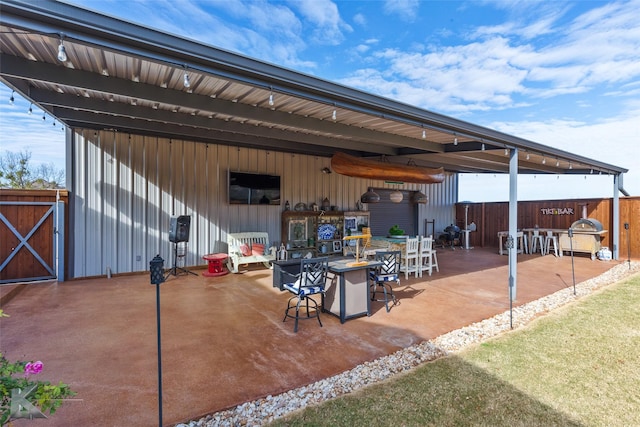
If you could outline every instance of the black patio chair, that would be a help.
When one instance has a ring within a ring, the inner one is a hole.
[[[325,287],[328,270],[328,257],[301,259],[300,269],[300,273],[294,275],[285,271],[281,272],[282,288],[294,294],[289,300],[285,312],[283,323],[288,318],[295,318],[294,332],[298,332],[298,319],[306,319],[317,318],[321,327],[320,313],[321,309],[317,302],[311,295],[321,295],[322,300],[324,297]],[[300,308],[303,303],[307,314],[300,317]],[[295,314],[290,313],[291,309],[295,309]]]

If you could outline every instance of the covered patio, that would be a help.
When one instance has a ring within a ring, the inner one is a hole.
[[[508,259],[493,248],[470,250],[438,250],[440,272],[417,279],[412,276],[395,289],[399,302],[388,314],[382,303],[374,302],[371,316],[348,320],[343,324],[333,315],[323,314],[321,329],[315,320],[301,323],[298,333],[293,333],[293,322],[281,322],[288,294],[272,287],[272,271],[252,266],[245,273],[209,278],[199,275],[170,276],[161,287],[163,403],[164,421],[167,425],[190,420],[269,395],[275,395],[348,370],[355,366],[509,310],[507,289]],[[147,274],[70,281],[24,284],[8,299],[9,286],[2,287],[3,310],[12,317],[2,318],[2,347],[9,359],[24,358],[44,361],[43,379],[68,383],[78,393],[76,401],[68,402],[49,420],[19,421],[14,425],[158,425],[157,381],[156,294]],[[520,305],[573,285],[571,258],[538,255],[522,255],[518,259],[519,293],[514,305]],[[588,257],[575,256],[575,283],[596,277],[619,263],[591,261]]]

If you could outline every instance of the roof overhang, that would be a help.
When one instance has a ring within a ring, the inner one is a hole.
[[[444,167],[447,171],[463,173],[509,173],[509,149],[518,149],[518,173],[581,174],[596,172],[617,175],[625,173],[625,169],[361,91],[240,55],[64,3],[47,0],[37,2],[0,0],[0,80],[69,127],[97,129],[114,129],[118,131],[329,157],[338,150],[364,157],[383,157],[390,162],[432,167]],[[58,47],[62,39],[69,59],[65,63],[57,59]],[[184,74],[189,75],[190,87],[184,85]]]

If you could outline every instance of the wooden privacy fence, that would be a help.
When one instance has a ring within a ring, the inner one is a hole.
[[[584,217],[595,219],[600,221],[606,231],[601,244],[613,250],[613,198],[608,199],[582,199],[562,200],[522,201],[518,202],[518,229],[535,227],[536,223],[540,228],[568,229],[577,220]],[[469,203],[467,215],[468,223],[475,222],[478,231],[470,233],[470,245],[482,247],[499,247],[497,232],[508,230],[509,202],[491,202],[489,203]],[[619,259],[626,259],[630,250],[630,258],[640,258],[640,197],[621,197],[620,203]],[[465,215],[465,204],[459,202],[456,206],[456,223],[459,227],[464,228]],[[629,230],[625,229],[624,223],[629,224]]]
[[[64,211],[68,201],[68,192],[64,190],[26,190],[0,189],[0,284],[27,281],[53,279],[64,280],[64,265],[59,265],[59,260],[63,264],[66,257],[63,248],[68,247],[63,243],[67,240],[65,220],[66,216]],[[57,245],[56,235],[59,231],[65,235]],[[64,219],[62,223],[56,224],[58,218]],[[61,249],[63,252],[57,256]]]

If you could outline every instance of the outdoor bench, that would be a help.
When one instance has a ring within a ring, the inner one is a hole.
[[[276,247],[269,247],[269,237],[267,232],[243,232],[241,233],[230,233],[227,235],[228,251],[227,267],[233,273],[238,273],[238,267],[243,264],[260,263],[264,264],[268,268],[272,267],[270,262],[276,260]]]

